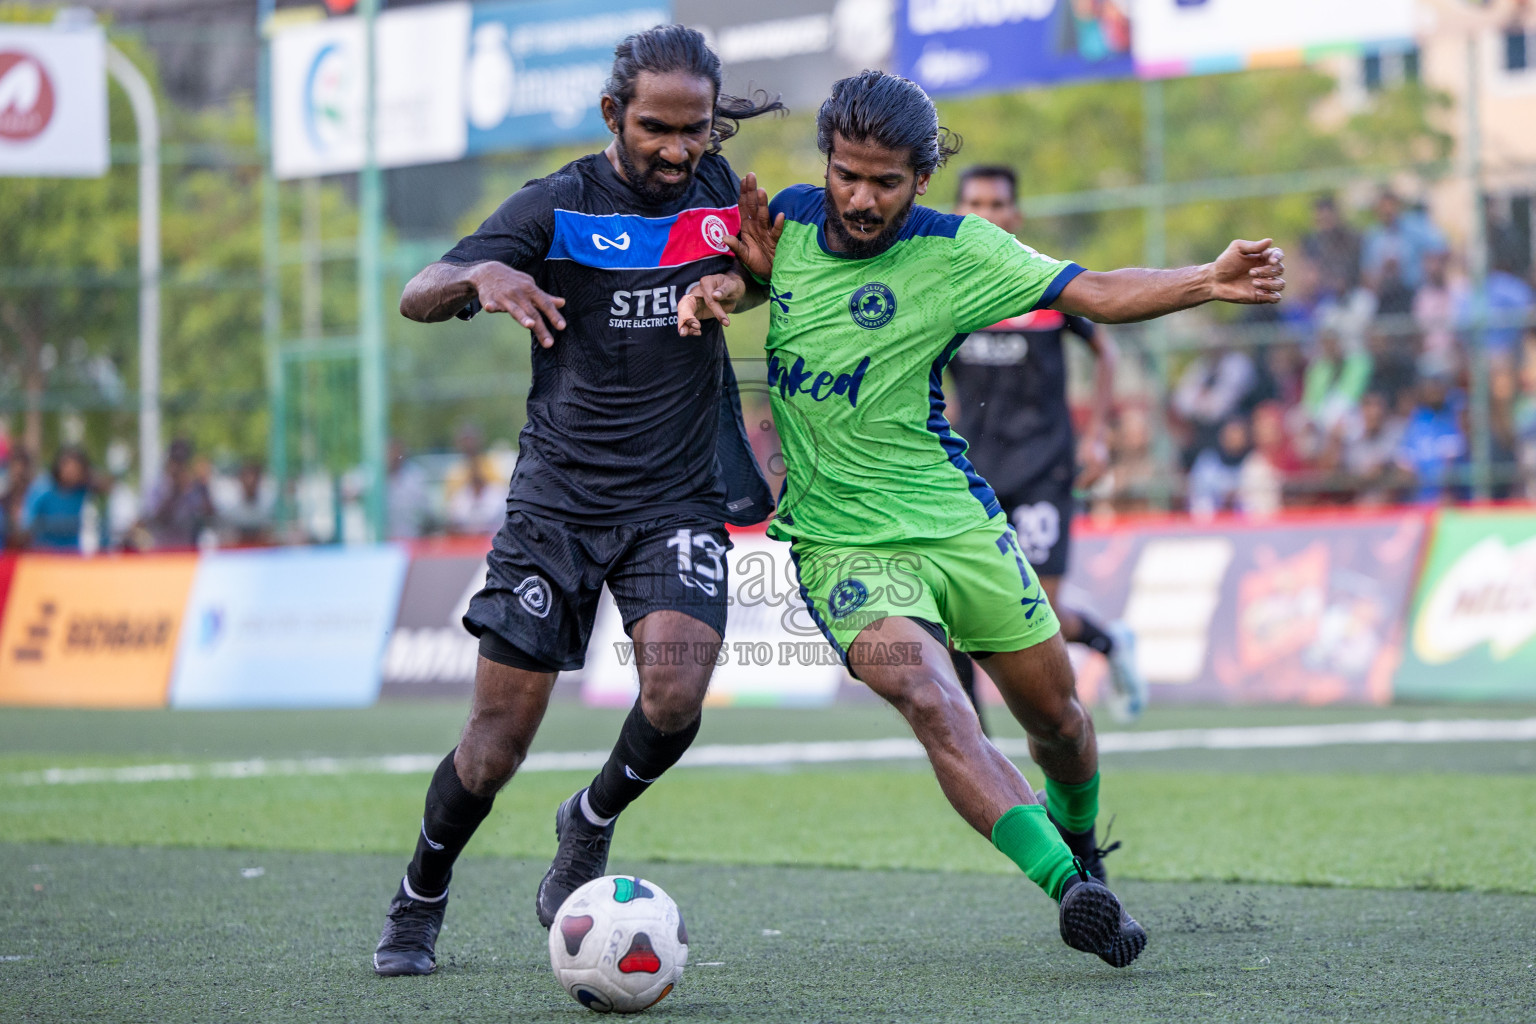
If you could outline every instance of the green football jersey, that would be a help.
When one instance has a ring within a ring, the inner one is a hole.
[[[896,242],[882,255],[860,260],[832,253],[826,247],[824,189],[797,185],[778,194],[770,205],[771,214],[786,213],[785,229],[776,250],[771,280],[768,383],[787,474],[771,536],[853,544],[955,536],[984,523],[1001,510],[994,493],[965,457],[966,444],[945,419],[941,380],[944,367],[968,333],[1051,303],[1083,268],[1039,254],[980,217],[946,215],[915,205]]]

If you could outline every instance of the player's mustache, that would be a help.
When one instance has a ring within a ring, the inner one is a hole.
[[[652,158],[648,165],[647,171],[650,175],[669,170],[682,172],[685,177],[691,175],[693,169],[686,163],[675,163],[659,158]]]
[[[864,225],[872,227],[879,227],[885,223],[885,219],[871,212],[859,211],[852,211],[843,213],[842,218],[846,223]]]

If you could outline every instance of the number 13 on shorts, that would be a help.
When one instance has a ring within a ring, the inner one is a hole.
[[[726,574],[725,565],[723,560],[726,549],[718,540],[706,533],[694,533],[691,529],[681,528],[665,544],[677,552],[677,572],[684,586],[698,588],[710,596],[716,596]]]

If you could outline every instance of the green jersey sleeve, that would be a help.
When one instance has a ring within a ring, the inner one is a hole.
[[[989,327],[1004,320],[1052,304],[1072,279],[1084,270],[1073,262],[1058,260],[1038,252],[979,216],[967,215],[957,233],[951,261],[951,291],[954,298],[954,321],[956,332],[965,333]]]

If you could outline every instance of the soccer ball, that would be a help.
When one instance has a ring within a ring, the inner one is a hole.
[[[586,883],[572,893],[562,905],[548,934],[552,968],[559,983],[575,999],[592,1011],[630,1013],[642,1011],[667,996],[682,975],[688,952],[686,931],[677,904],[657,884],[632,876],[605,876]]]

